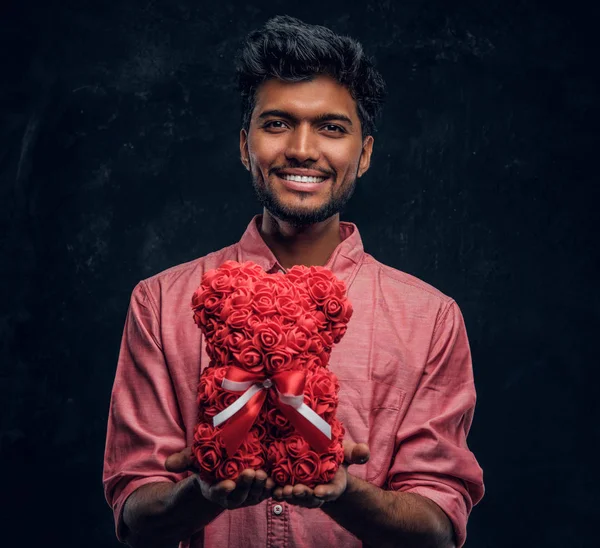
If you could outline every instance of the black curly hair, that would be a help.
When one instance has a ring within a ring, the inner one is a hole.
[[[372,134],[375,129],[374,119],[379,115],[386,95],[386,85],[381,75],[374,67],[373,60],[366,56],[360,43],[350,37],[338,35],[327,27],[307,24],[294,17],[284,15],[273,17],[266,22],[263,28],[252,31],[245,39],[235,59],[236,74],[242,101],[242,127],[248,131],[252,113],[256,103],[256,91],[264,81],[274,78],[289,82],[312,80],[318,74],[327,74],[348,89],[357,105],[357,114],[361,123],[362,137]]]

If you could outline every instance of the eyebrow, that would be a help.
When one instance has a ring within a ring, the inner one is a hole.
[[[318,123],[326,121],[336,120],[346,122],[349,126],[353,126],[351,119],[347,115],[339,113],[323,113],[311,119],[313,122]],[[283,110],[276,109],[273,109],[262,112],[257,118],[262,119],[272,116],[282,117],[292,121],[297,122],[298,118]]]

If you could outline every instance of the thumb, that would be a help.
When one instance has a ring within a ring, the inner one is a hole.
[[[170,455],[165,461],[165,467],[168,471],[175,472],[183,472],[189,470],[194,470],[192,455],[192,451],[191,447],[187,447],[180,452]]]
[[[345,439],[343,443],[344,449],[344,460],[347,465],[358,464],[365,464],[370,459],[370,449],[366,443],[355,443]]]

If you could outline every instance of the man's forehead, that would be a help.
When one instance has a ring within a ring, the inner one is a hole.
[[[264,112],[270,110],[286,110],[301,115],[311,116],[325,112],[335,111],[345,114],[353,120],[357,120],[356,103],[347,89],[332,78],[326,75],[317,75],[311,81],[293,82],[287,82],[277,79],[270,79],[263,83],[258,89],[253,117],[258,117]]]

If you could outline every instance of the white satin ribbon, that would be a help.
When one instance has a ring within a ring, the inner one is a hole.
[[[237,392],[246,391],[235,402],[213,417],[213,426],[217,427],[243,408],[246,403],[256,394],[262,390],[270,388],[273,384],[271,379],[266,379],[261,383],[231,381],[225,378],[222,381],[222,387],[228,390]],[[303,402],[303,395],[283,394],[277,390],[279,400],[284,404],[293,408],[320,431],[329,439],[331,439],[331,426],[315,412]]]

